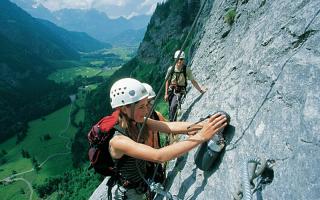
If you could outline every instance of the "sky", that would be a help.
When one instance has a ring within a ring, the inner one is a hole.
[[[116,18],[122,16],[126,18],[130,18],[134,16],[146,14],[144,15],[151,15],[154,11],[158,2],[162,2],[165,0],[34,0],[35,2],[34,6],[41,4],[49,10],[54,11],[66,8],[73,9],[96,9],[100,11],[104,12],[111,18]]]

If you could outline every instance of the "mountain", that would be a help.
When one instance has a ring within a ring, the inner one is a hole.
[[[45,19],[50,21],[54,20],[54,17],[50,11],[41,4],[37,3],[33,0],[9,0],[14,3],[24,10],[28,13],[32,15],[33,17],[38,18]]]
[[[112,38],[113,42],[114,45],[119,46],[137,46],[143,39],[146,29],[147,28],[144,28],[135,30],[132,29],[124,31],[117,35]]]
[[[55,69],[51,61],[56,60],[69,59],[67,60],[79,59],[79,51],[90,51],[111,46],[100,42],[99,42],[84,33],[69,32],[49,22],[43,20],[39,20],[34,18],[14,4],[6,0],[0,1],[0,69],[0,115],[2,116],[0,120],[0,141],[26,130],[27,126],[27,121],[37,118],[53,111],[69,102],[69,95],[74,88],[69,88],[63,85],[56,84],[52,81],[46,79],[47,75]]]
[[[55,25],[55,24],[46,20],[38,19],[41,23],[47,27],[50,31],[60,36],[60,38],[71,46],[76,50],[82,52],[90,52],[101,49],[105,48],[109,48],[113,47],[110,44],[101,42],[91,37],[86,33],[82,32],[68,31]]]
[[[30,51],[39,56],[48,58],[53,59],[75,59],[79,58],[78,52],[74,49],[57,35],[53,33],[49,30],[37,20],[31,16],[14,4],[6,0],[0,2],[1,11],[0,14],[0,33],[11,41],[21,46],[27,47]]]
[[[71,31],[84,32],[97,39],[101,41],[113,44],[122,43],[123,38],[129,38],[128,42],[131,44],[138,45],[141,41],[141,31],[145,29],[150,19],[150,16],[146,15],[135,16],[129,19],[121,17],[114,19],[109,18],[106,14],[98,11],[94,9],[87,10],[73,9],[64,9],[52,12],[47,9],[40,4],[35,5],[35,3],[31,1],[27,2],[23,0],[11,0],[24,9],[34,17],[48,20],[59,26]],[[118,35],[122,35],[123,37],[119,39]],[[133,41],[132,38],[136,38]]]

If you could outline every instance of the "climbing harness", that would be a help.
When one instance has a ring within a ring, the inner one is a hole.
[[[252,194],[257,191],[261,191],[265,186],[266,185],[271,183],[273,179],[273,172],[272,168],[274,163],[274,160],[269,160],[257,158],[251,158],[244,161],[243,162],[241,166],[241,189],[238,189],[236,193],[234,195],[233,193],[234,200],[240,200],[242,199],[247,200],[251,200],[252,198]],[[257,183],[255,187],[254,183],[254,179],[256,179],[257,177]],[[253,186],[252,193],[251,190],[251,186]],[[249,164],[251,164],[250,168],[249,169]],[[256,167],[259,166],[258,168]]]
[[[176,96],[171,98],[176,98],[177,100],[177,108],[175,112],[174,116],[173,118],[175,122],[177,120],[175,120],[179,115],[180,117],[181,109],[181,105],[183,104],[186,97],[186,93],[173,93],[175,94],[172,94]]]
[[[176,196],[171,194],[170,192],[166,192],[164,188],[161,183],[156,183],[153,181],[151,181],[150,184],[150,190],[164,197],[166,197],[166,199],[173,200],[182,200],[180,199]],[[154,198],[155,200],[157,196],[155,196]]]
[[[205,6],[208,0],[204,0],[191,27],[180,49],[181,50],[183,50],[184,49],[191,34]],[[137,141],[139,141],[140,137],[145,126],[148,118],[150,118],[150,117],[153,112],[155,108],[156,104],[153,104],[153,105],[150,111],[144,121],[139,131]],[[173,197],[170,192],[168,192],[160,188],[163,188],[163,186],[161,187],[155,187],[158,189],[153,191],[164,196],[172,197],[168,199],[174,199]],[[137,161],[136,164],[137,170],[139,174],[144,181],[144,182],[148,184],[148,185],[150,189],[153,182],[154,184],[154,180],[149,180],[151,181],[146,180],[146,179],[140,170],[138,166],[138,165]],[[169,78],[168,76],[162,84],[154,100],[156,103],[160,96],[160,93],[163,89],[168,78]],[[177,64],[179,58],[182,51],[180,51],[178,56],[177,54],[177,59],[175,59],[174,64],[173,66]],[[171,76],[174,71],[174,66],[169,73],[170,73]],[[156,171],[156,169],[154,172],[155,175]],[[158,167],[157,165],[156,168]],[[154,174],[153,177],[155,176]]]

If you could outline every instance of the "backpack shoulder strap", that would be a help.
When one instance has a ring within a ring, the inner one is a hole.
[[[183,65],[182,71],[184,75],[185,81],[185,87],[187,87],[187,65]]]
[[[124,135],[126,135],[126,131],[124,129],[119,126],[119,124],[116,124],[113,128],[117,131]]]
[[[172,66],[170,66],[167,71],[168,75],[168,80],[170,84],[171,82],[172,76],[171,69],[172,71]],[[174,74],[174,71],[173,72]]]

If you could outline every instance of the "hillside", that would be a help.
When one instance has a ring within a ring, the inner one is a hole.
[[[61,39],[62,40],[67,44],[74,48],[76,51],[83,52],[90,52],[106,48],[110,48],[112,47],[110,44],[101,42],[91,37],[86,33],[82,32],[68,31],[64,29],[59,27],[53,23],[45,20],[37,19],[39,21],[44,25],[52,32],[56,35],[59,35]]]
[[[224,110],[230,114],[232,126],[228,128],[227,147],[210,171],[205,172],[197,168],[194,162],[194,157],[197,149],[170,163],[165,187],[171,194],[180,199],[232,199],[240,186],[241,178],[241,164],[249,158],[261,157],[272,160],[274,177],[257,190],[252,199],[319,199],[320,184],[317,178],[320,174],[319,167],[319,146],[320,92],[319,88],[320,82],[320,47],[319,43],[320,17],[319,2],[314,0],[301,0],[293,2],[288,0],[272,1],[237,1],[209,0],[186,50],[188,54],[188,60],[196,79],[209,89],[202,97],[192,86],[182,107],[183,112],[180,120],[195,121],[217,110]],[[139,65],[134,71],[133,75],[158,87],[162,76],[158,77],[154,73],[163,74],[170,62],[170,56],[179,45],[188,29],[178,29],[177,25],[185,18],[177,14],[179,7],[173,5],[179,1],[172,0],[160,6],[167,9],[157,9],[150,23],[143,42],[140,46],[137,59],[146,65]],[[103,183],[90,198],[105,198],[106,192]]]
[[[69,45],[59,38],[59,36],[54,34],[38,21],[32,17],[20,8],[15,5],[7,0],[4,0],[0,2],[1,11],[0,16],[0,27],[1,25],[0,33],[5,36],[8,40],[26,48],[31,52],[38,56],[50,59],[78,59],[79,57],[78,52]]]
[[[0,113],[2,117],[0,121],[0,141],[17,134],[21,132],[25,132],[27,128],[26,122],[53,111],[69,102],[68,95],[74,91],[74,88],[60,84],[60,85],[46,79],[47,75],[57,67],[52,61],[71,60],[76,60],[80,58],[79,51],[90,51],[110,46],[99,42],[82,33],[71,33],[49,23],[35,19],[14,4],[6,0],[2,0],[0,3],[1,10],[0,15],[0,72],[0,102],[1,108]]]
[[[127,19],[121,17],[114,19],[109,18],[106,14],[98,11],[94,9],[87,10],[73,9],[65,9],[54,11],[50,11],[41,4],[37,4],[37,6],[33,6],[37,3],[30,1],[27,2],[22,0],[11,0],[20,6],[34,17],[43,19],[48,20],[68,30],[73,31],[84,32],[97,39],[104,42],[110,43],[114,45],[138,46],[142,39],[144,34],[145,29],[150,19],[150,16],[144,15],[137,16]],[[122,37],[117,36],[122,34]]]

